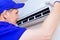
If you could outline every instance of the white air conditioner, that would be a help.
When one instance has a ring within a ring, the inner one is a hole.
[[[20,18],[21,17],[17,22],[17,24],[21,27],[27,27],[41,22],[45,20],[44,19],[49,15],[51,8],[51,6],[48,2],[48,5],[45,1],[45,0],[42,1],[40,0],[34,0],[36,1],[32,0],[28,0],[25,4],[26,4],[24,8],[20,9],[19,14]],[[42,2],[38,2],[40,1],[41,1]],[[36,4],[36,2],[37,2],[37,3]],[[39,5],[39,3],[40,3],[40,4]]]

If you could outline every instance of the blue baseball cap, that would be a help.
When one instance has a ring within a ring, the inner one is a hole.
[[[16,9],[24,7],[25,4],[23,3],[16,3],[12,0],[0,0],[0,14],[5,10]]]

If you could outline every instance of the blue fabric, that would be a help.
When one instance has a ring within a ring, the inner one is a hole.
[[[17,27],[14,25],[7,22],[1,22],[0,20],[0,40],[19,40],[19,39],[26,30],[26,28],[23,28]]]
[[[22,3],[16,3],[12,0],[0,0],[0,14],[5,10],[16,9],[21,8],[26,4]]]

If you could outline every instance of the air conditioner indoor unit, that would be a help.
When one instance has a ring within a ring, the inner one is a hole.
[[[49,14],[50,12],[50,6],[49,6],[45,4],[43,6],[38,9],[34,10],[36,11],[31,12],[31,15],[25,17],[17,21],[17,25],[19,25],[21,27],[28,27],[36,24],[44,21]],[[50,4],[49,3],[49,5],[50,5]]]

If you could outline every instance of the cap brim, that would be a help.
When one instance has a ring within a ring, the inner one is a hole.
[[[24,7],[25,4],[23,3],[18,3],[14,5],[13,8],[18,9]]]

